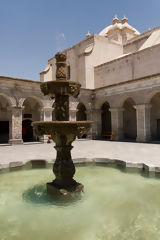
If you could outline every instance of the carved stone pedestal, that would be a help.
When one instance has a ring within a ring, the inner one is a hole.
[[[46,184],[47,188],[47,192],[52,195],[56,196],[61,195],[59,196],[73,197],[71,196],[79,194],[83,192],[84,186],[82,184],[78,183],[75,180],[75,185],[71,186],[67,186],[63,188],[61,187],[63,186],[60,186],[56,185],[54,181]]]

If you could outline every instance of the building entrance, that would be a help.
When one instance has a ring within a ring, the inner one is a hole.
[[[160,119],[157,119],[157,140],[160,140]]]
[[[0,143],[8,143],[9,137],[9,121],[0,121]]]
[[[23,120],[22,123],[22,137],[24,142],[29,142],[34,140],[33,137],[33,127],[31,126],[32,120],[26,119],[27,120]]]

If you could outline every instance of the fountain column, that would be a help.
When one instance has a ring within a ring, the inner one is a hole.
[[[69,96],[76,98],[78,97],[80,90],[80,84],[76,82],[72,81],[67,81],[66,76],[66,57],[64,53],[58,53],[55,55],[57,68],[56,71],[56,80],[47,82],[41,83],[41,89],[44,95],[48,95],[53,99],[55,99],[54,105],[54,109],[55,117],[56,121],[46,121],[34,122],[33,125],[37,135],[50,134],[52,138],[55,143],[55,148],[57,152],[56,160],[53,166],[53,171],[55,175],[55,179],[51,182],[47,184],[47,191],[50,193],[61,193],[65,195],[72,192],[81,192],[83,188],[82,184],[76,182],[73,178],[75,171],[75,167],[72,160],[71,156],[72,142],[75,140],[76,136],[81,136],[87,133],[90,128],[92,121],[69,121]]]

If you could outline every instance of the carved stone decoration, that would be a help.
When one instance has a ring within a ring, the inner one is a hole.
[[[65,96],[57,95],[55,99],[55,104],[54,102],[55,110],[55,116],[56,120],[61,121],[68,121],[69,119],[69,96]]]
[[[41,91],[42,91],[44,95],[48,95],[49,93],[49,91],[47,83],[46,82],[40,85]]]
[[[55,117],[56,121],[46,122],[34,122],[33,126],[37,135],[43,135],[47,134],[52,136],[53,141],[56,143],[55,148],[57,152],[56,160],[53,166],[53,171],[55,175],[55,179],[51,182],[47,184],[47,192],[54,194],[60,194],[65,196],[74,192],[75,193],[81,192],[83,189],[83,185],[76,182],[73,178],[75,171],[75,167],[73,163],[71,155],[72,143],[75,140],[76,136],[80,136],[87,133],[90,128],[92,121],[73,121],[69,122],[69,96],[78,97],[80,90],[80,84],[75,82],[66,80],[66,57],[64,53],[57,53],[55,57],[57,62],[56,63],[57,68],[56,75],[56,81],[49,81],[41,84],[41,89],[44,95],[48,95],[52,98],[55,98],[54,106],[55,110]]]
[[[64,53],[57,53],[55,56],[56,60],[56,64],[57,68],[56,73],[56,79],[58,80],[62,80],[66,79],[66,57]]]
[[[76,98],[77,98],[80,92],[80,86],[78,85],[70,85],[69,91],[70,95],[71,95]]]
[[[80,92],[80,87],[82,86],[78,83],[71,81],[62,80],[58,80],[56,81],[50,81],[42,83],[41,82],[40,88],[41,86],[41,91],[42,91],[44,95],[49,95],[51,97],[55,97],[55,95],[69,95],[75,97],[73,98],[77,98]]]

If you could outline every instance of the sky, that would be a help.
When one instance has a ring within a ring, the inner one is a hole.
[[[114,17],[116,13],[121,21],[124,15],[129,19],[128,23],[142,33],[149,29],[160,25],[160,0],[77,0],[0,0],[0,76],[7,76],[34,80],[39,81],[39,73],[45,69],[49,59],[55,55],[57,51],[61,51],[75,44],[85,38],[86,34],[89,30],[91,34],[98,33],[103,29],[112,23],[113,16]]]

